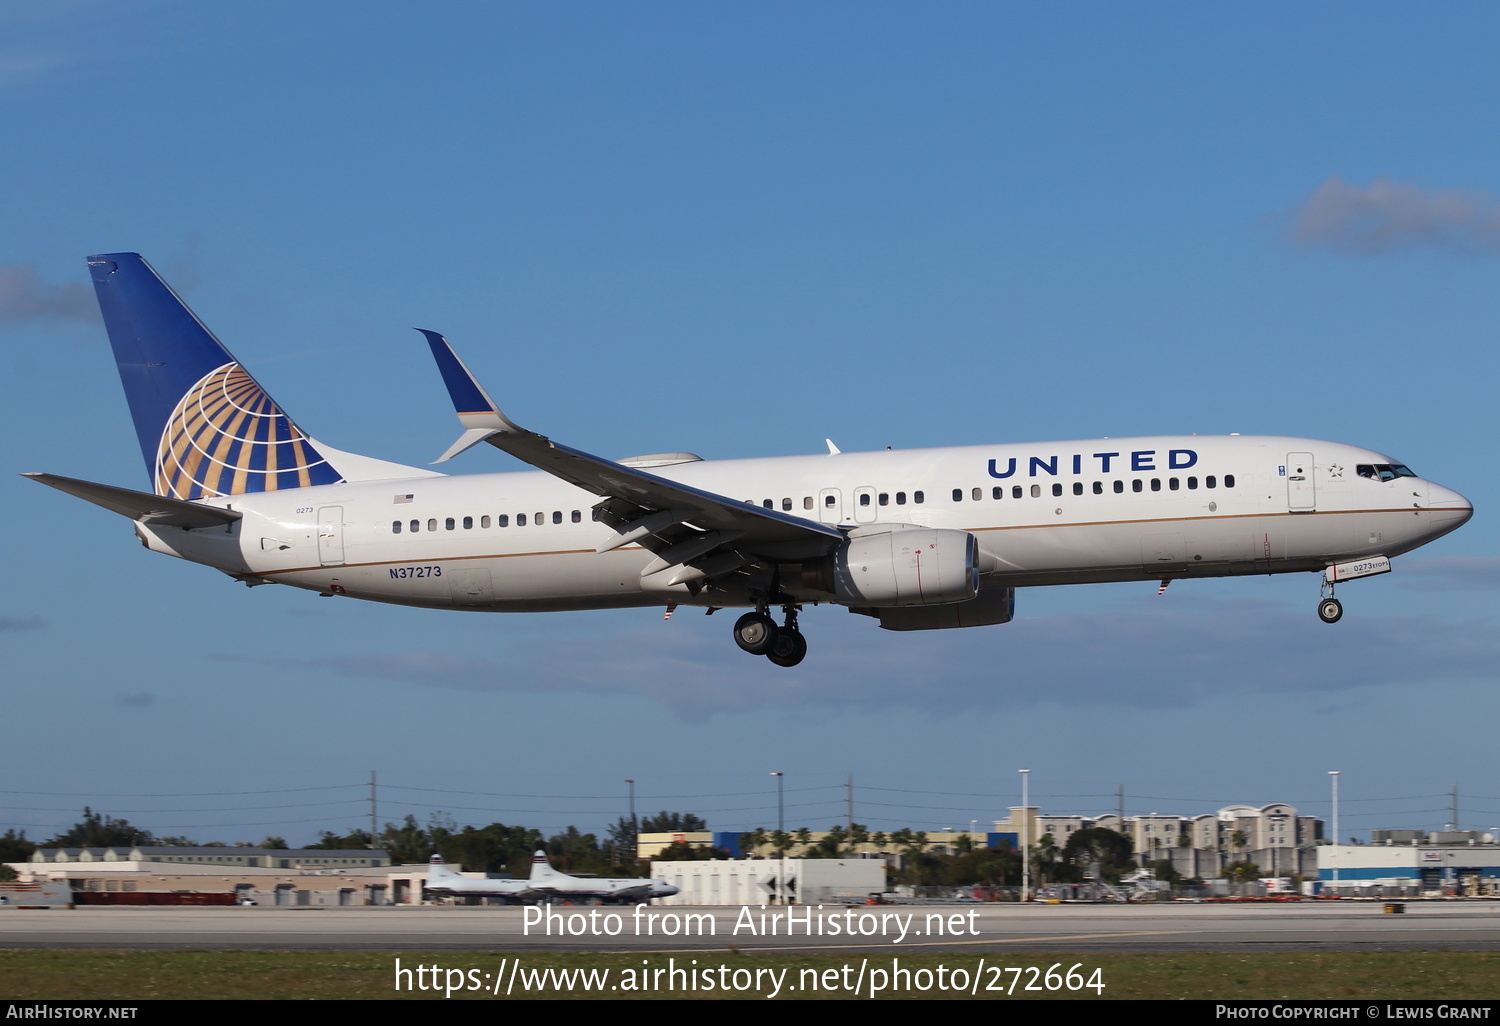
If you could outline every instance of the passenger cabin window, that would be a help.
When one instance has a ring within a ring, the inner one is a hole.
[[[1143,485],[1141,479],[1134,479],[1131,483],[1132,491],[1138,493],[1143,490]]]
[[[1161,489],[1161,483],[1160,479],[1151,479],[1150,483],[1150,487],[1153,492],[1159,492]]]
[[[521,514],[517,514],[516,521],[517,526],[526,526],[527,522],[527,515],[523,513]]]
[[[971,496],[972,500],[977,501],[981,501],[983,492],[982,489],[977,487],[972,489]]]
[[[1052,493],[1054,497],[1059,497],[1063,495],[1063,487],[1061,483],[1054,483],[1052,486]]]
[[[1024,496],[1023,486],[1017,485],[1012,487],[1012,497],[1018,499]]]
[[[833,508],[836,503],[836,497],[831,494],[825,497],[824,502],[825,508]]]
[[[1224,488],[1233,488],[1235,485],[1235,480],[1234,475],[1225,475],[1223,481]]]
[[[392,533],[399,534],[402,532],[402,522],[398,520],[393,522],[392,527]]]
[[[859,505],[862,507],[868,507],[871,503],[871,496],[867,493],[861,493],[859,496]]]
[[[1187,486],[1189,490],[1196,490],[1199,486],[1198,478],[1195,476],[1190,476],[1187,480]]]
[[[810,496],[805,496],[803,502],[803,508],[806,510],[812,510],[814,507],[813,498]]]
[[[1084,494],[1084,486],[1082,482],[1074,482],[1073,487],[1073,495],[1078,496]]]
[[[774,503],[770,498],[763,500],[762,504],[763,508],[770,509],[774,508]]]
[[[445,519],[445,529],[450,531],[455,529],[456,525],[455,519],[451,517]]]
[[[961,489],[953,489],[952,494],[952,498],[955,503],[963,500],[963,493]]]
[[[1116,479],[1113,483],[1113,490],[1116,494],[1120,494],[1124,492],[1124,481]]]
[[[437,522],[436,518],[430,518],[427,522],[427,531],[437,531]]]
[[[1169,479],[1168,484],[1169,490],[1175,491],[1180,489],[1180,480],[1174,477]]]
[[[1094,481],[1092,487],[1093,494],[1103,494],[1104,491],[1103,482],[1099,481]]]
[[[793,509],[793,500],[789,497],[784,497],[781,501],[781,507],[783,511],[789,511]]]
[[[1004,488],[999,486],[993,487],[992,494],[994,500],[999,500],[1004,498]]]
[[[463,528],[467,530],[473,528],[474,524],[474,518],[471,516],[467,516],[463,518]]]
[[[885,506],[889,504],[889,493],[880,493],[878,499],[878,504],[881,506]]]
[[[1033,484],[1031,487],[1031,497],[1036,498],[1041,496],[1041,488],[1039,484]]]
[[[1216,486],[1216,477],[1213,475],[1209,475],[1205,477],[1205,487],[1209,489],[1214,489]]]
[[[905,492],[896,492],[896,505],[905,505],[907,501],[907,496]]]
[[[491,517],[488,515],[483,515],[480,519],[480,527],[483,529],[489,529],[491,525]]]
[[[579,510],[573,510],[571,513],[571,521],[576,524],[582,522],[581,511]]]
[[[509,515],[498,515],[496,518],[497,527],[504,528],[509,526]]]
[[[417,533],[420,528],[420,521],[414,519],[409,522],[409,529],[411,533]]]
[[[552,524],[562,524],[562,515],[561,511],[553,511],[552,516]]]
[[[540,511],[535,514],[533,520],[533,524],[537,526],[545,525],[545,512]]]
[[[923,491],[915,491],[913,494],[913,504],[923,504],[925,500],[925,495]]]

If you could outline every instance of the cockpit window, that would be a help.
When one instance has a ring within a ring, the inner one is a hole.
[[[1415,473],[1403,464],[1359,464],[1356,468],[1358,476],[1383,481],[1392,481],[1399,477],[1418,477]]]

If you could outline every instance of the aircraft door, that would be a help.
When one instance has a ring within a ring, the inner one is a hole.
[[[863,524],[876,522],[878,512],[875,489],[870,486],[856,488],[854,495],[854,515],[856,522]]]
[[[325,506],[318,509],[318,549],[320,564],[324,566],[339,566],[345,564],[342,533],[343,527],[342,506]]]
[[[1316,508],[1315,477],[1315,468],[1312,453],[1288,453],[1286,459],[1285,473],[1287,482],[1288,508],[1290,512],[1313,512]]]
[[[843,520],[842,494],[840,489],[822,489],[818,499],[820,521],[829,524],[838,524]]]

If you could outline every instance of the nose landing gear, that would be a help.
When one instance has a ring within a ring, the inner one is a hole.
[[[1325,579],[1321,589],[1321,596],[1317,610],[1319,618],[1325,623],[1332,624],[1340,620],[1343,612],[1341,602],[1334,597],[1334,587],[1333,583]]]
[[[742,650],[753,655],[764,655],[774,664],[785,667],[795,666],[806,657],[808,645],[797,624],[797,606],[791,602],[783,607],[785,618],[784,625],[778,627],[764,604],[755,611],[745,614],[736,621],[733,631],[734,640]]]

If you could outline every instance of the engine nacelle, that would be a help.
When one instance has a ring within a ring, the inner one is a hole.
[[[979,592],[978,546],[975,538],[967,532],[924,528],[905,528],[878,533],[858,534],[843,543],[827,561],[805,569],[805,584],[835,595],[838,602],[848,605],[884,607],[942,605],[972,600]]]
[[[986,586],[974,600],[959,603],[939,606],[886,608],[851,608],[850,612],[873,616],[879,619],[881,628],[894,631],[916,631],[984,626],[1008,623],[1013,619],[1015,591],[1013,587]]]

